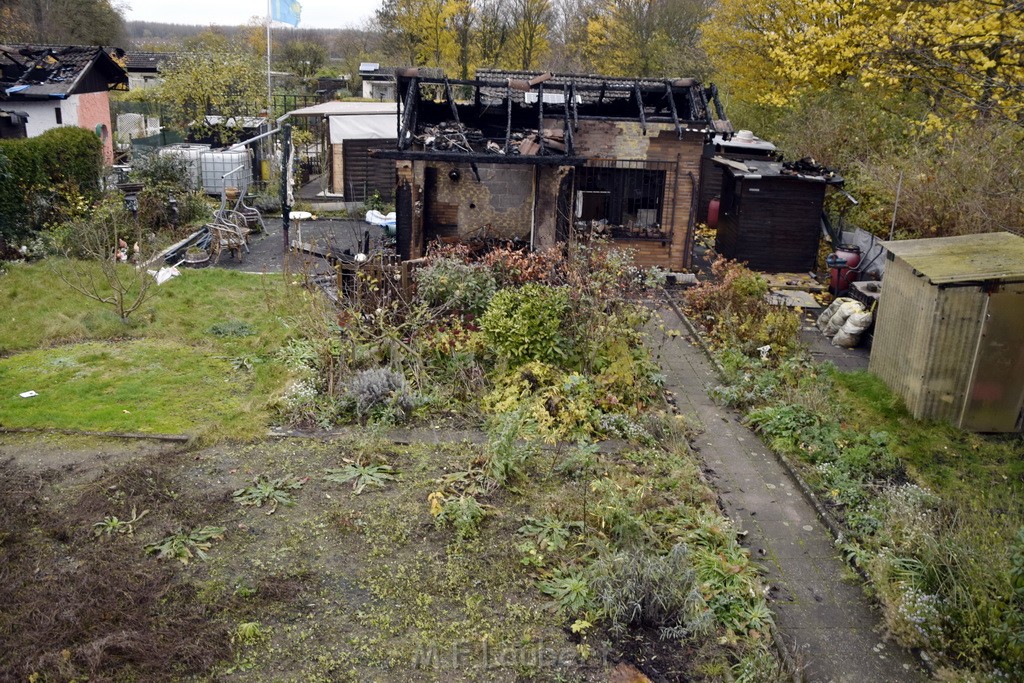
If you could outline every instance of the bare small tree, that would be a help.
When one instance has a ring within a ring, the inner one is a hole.
[[[112,306],[123,322],[151,296],[154,280],[145,267],[152,253],[149,240],[145,239],[137,220],[125,207],[120,194],[113,194],[98,203],[91,215],[70,224],[68,236],[63,245],[64,258],[52,263],[54,271],[60,279],[75,291],[90,299]]]

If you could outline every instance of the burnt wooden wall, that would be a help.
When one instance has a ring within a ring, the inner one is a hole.
[[[821,228],[821,213],[826,187],[824,182],[815,182],[780,176],[771,176],[758,179],[737,178],[728,172],[724,177],[719,224],[716,240],[716,250],[725,257],[747,263],[750,268],[767,272],[803,272],[813,270],[816,265]]]

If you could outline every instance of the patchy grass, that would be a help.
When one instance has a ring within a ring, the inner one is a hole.
[[[855,420],[862,425],[874,425],[900,437],[892,442],[892,449],[923,483],[949,495],[966,498],[977,498],[981,492],[1001,499],[1000,505],[1014,507],[1024,516],[1024,456],[1024,438],[1020,435],[987,435],[964,432],[948,424],[914,420],[898,397],[891,392],[882,380],[866,372],[836,373],[837,397],[842,405],[849,407]]]
[[[312,296],[300,288],[289,286],[278,276],[257,276],[213,269],[189,271],[157,288],[157,294],[125,323],[102,305],[74,294],[43,264],[26,265],[13,264],[0,275],[0,421],[5,426],[204,435],[213,438],[245,438],[264,433],[272,418],[269,403],[282,393],[289,378],[289,369],[271,361],[287,339],[300,333],[298,320],[312,303]],[[22,400],[16,395],[31,389],[40,395]]]
[[[46,262],[33,264],[6,264],[0,275],[0,355],[46,346],[91,340],[112,340],[130,338],[170,339],[185,344],[208,346],[213,338],[232,339],[239,348],[277,348],[294,330],[295,310],[306,303],[309,296],[300,290],[285,287],[282,275],[252,275],[215,268],[196,270],[182,269],[182,275],[154,289],[154,296],[124,323],[106,306],[75,293],[53,273]],[[213,335],[210,331],[214,326],[242,319],[257,333],[251,336]]]
[[[761,635],[751,638],[743,611],[764,601],[753,594],[753,568],[714,506],[714,497],[685,450],[630,449],[618,454],[591,454],[581,461],[574,450],[537,451],[523,466],[526,477],[515,494],[496,486],[474,491],[486,513],[471,538],[434,522],[429,494],[478,466],[485,448],[469,444],[392,446],[368,436],[360,440],[266,442],[186,451],[131,453],[129,445],[93,440],[0,436],[0,454],[18,458],[0,468],[0,504],[11,521],[0,540],[0,576],[18,578],[0,583],[0,639],[9,645],[0,656],[0,678],[89,679],[222,678],[239,674],[257,681],[426,681],[547,680],[606,681],[613,664],[623,658],[666,680],[723,680],[736,665],[759,666],[755,681],[778,673]],[[585,566],[604,543],[614,543],[608,524],[628,525],[632,514],[642,535],[667,546],[689,538],[707,599],[741,619],[710,637],[659,640],[656,631],[636,627],[614,637],[596,618],[562,612],[541,590],[543,570],[523,543],[536,536],[543,566]],[[281,506],[274,515],[232,503],[231,493],[258,478],[309,478],[292,508]],[[224,528],[224,534],[188,564],[145,554],[145,546],[204,527]],[[348,460],[386,465],[402,473],[400,479],[355,494],[350,482],[331,482],[325,475]],[[591,476],[644,487],[645,496],[632,502],[591,491]],[[134,525],[133,534],[95,535],[92,525],[110,516],[127,517],[133,509],[151,511]],[[725,561],[736,590],[714,583]],[[114,588],[119,581],[131,589],[131,600]],[[58,616],[45,602],[56,598],[62,606]]]
[[[733,383],[717,393],[728,402],[748,408],[749,419],[774,448],[793,457],[805,478],[845,528],[842,548],[848,559],[863,569],[870,578],[869,588],[879,598],[888,632],[904,646],[924,649],[951,676],[1003,676],[1021,670],[1024,652],[1024,594],[1019,579],[1024,573],[1024,439],[1021,435],[985,435],[963,432],[947,424],[914,420],[899,399],[879,379],[864,372],[842,373],[829,366],[818,367],[797,356],[774,367],[723,352],[720,356]]]
[[[0,359],[0,395],[13,398],[0,402],[0,424],[10,427],[57,427],[69,429],[183,434],[204,432],[217,426],[235,433],[250,431],[249,422],[257,427],[266,425],[268,415],[248,412],[250,380],[242,373],[233,371],[229,362],[192,347],[161,340],[137,340],[114,343],[92,342],[26,352]],[[21,399],[16,395],[31,388],[38,396]]]

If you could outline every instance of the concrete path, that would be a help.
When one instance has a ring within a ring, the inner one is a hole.
[[[764,571],[764,581],[771,586],[771,606],[785,644],[804,671],[804,680],[845,682],[924,681],[918,660],[894,644],[884,642],[877,628],[881,618],[857,584],[842,581],[851,571],[835,550],[832,536],[782,465],[753,432],[741,424],[737,412],[714,404],[707,390],[720,383],[716,369],[688,336],[665,339],[665,333],[652,324],[648,329],[649,341],[655,350],[664,339],[660,358],[668,390],[675,394],[679,410],[702,430],[694,444],[723,502],[726,513],[746,535],[744,542]],[[667,308],[660,312],[668,328],[685,329],[674,312]]]

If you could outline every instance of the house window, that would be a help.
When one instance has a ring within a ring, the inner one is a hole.
[[[574,215],[577,228],[621,238],[666,240],[671,237],[671,224],[664,219],[671,216],[671,207],[666,211],[664,206],[666,185],[666,179],[675,173],[675,164],[670,162],[658,162],[619,160],[592,160],[584,167],[577,170],[575,184],[575,202]]]
[[[55,107],[55,120],[58,125],[62,124],[62,112],[60,107]]]

